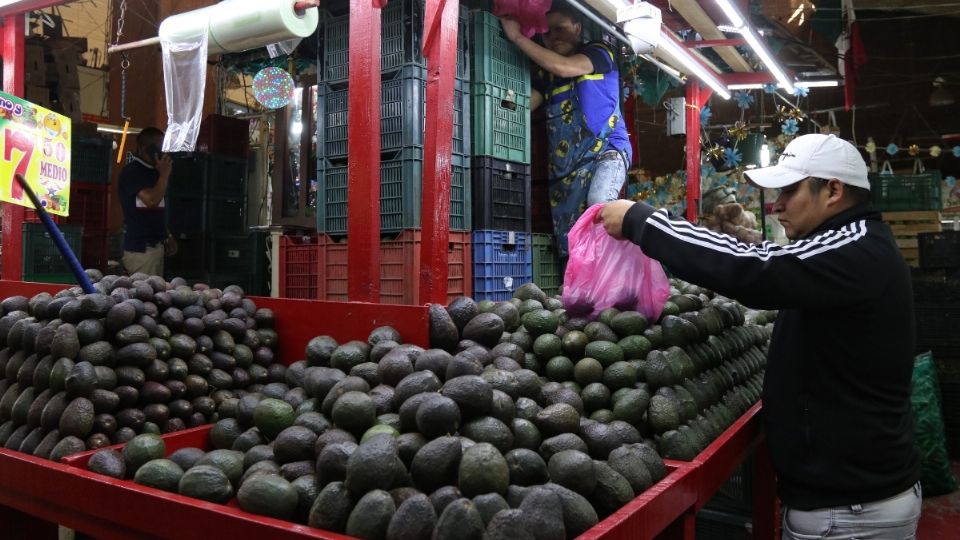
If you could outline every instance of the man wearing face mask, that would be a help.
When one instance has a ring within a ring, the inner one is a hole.
[[[132,161],[122,169],[119,179],[119,196],[124,218],[125,230],[122,263],[128,274],[142,272],[151,275],[162,276],[164,255],[173,255],[176,251],[175,241],[167,232],[164,200],[172,167],[171,156],[160,153],[165,133],[156,128],[148,127],[141,131],[137,139],[137,152]]]
[[[624,183],[632,152],[620,105],[620,83],[616,56],[612,48],[602,42],[581,43],[582,27],[575,10],[555,1],[547,16],[548,31],[543,36],[544,47],[524,36],[517,21],[506,17],[501,19],[504,35],[540,67],[532,81],[531,109],[546,104],[547,128],[550,153],[549,174],[549,191],[553,223],[561,259],[565,263],[567,256],[567,233],[586,208],[597,203],[616,200]]]

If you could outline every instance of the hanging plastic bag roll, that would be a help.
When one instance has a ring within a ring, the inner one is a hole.
[[[213,55],[228,52],[239,52],[295,38],[303,38],[312,35],[319,24],[319,9],[311,8],[298,13],[295,7],[296,0],[225,0],[214,5],[168,17],[160,24],[159,37],[174,42],[186,41],[202,30],[208,33],[208,54]]]
[[[208,33],[200,27],[195,27],[193,36],[181,33],[176,42],[161,37],[163,60],[165,96],[167,108],[167,127],[163,143],[163,152],[193,151],[200,127],[204,97],[206,77],[206,65],[208,45]]]
[[[660,263],[646,256],[638,246],[626,240],[618,240],[608,235],[602,224],[593,222],[604,205],[598,204],[587,209],[568,234],[569,258],[565,272],[562,301],[568,313],[574,317],[594,318],[605,309],[614,307],[622,311],[632,310],[640,312],[650,321],[658,320],[664,304],[670,294],[670,284]]]

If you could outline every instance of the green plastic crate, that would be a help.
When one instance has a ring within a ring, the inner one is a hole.
[[[267,273],[269,262],[267,254],[267,232],[257,231],[246,235],[234,235],[214,236],[210,243],[210,271],[214,273],[251,274],[262,276]]]
[[[500,88],[513,90],[518,95],[529,96],[531,92],[530,85],[530,66],[528,57],[504,36],[499,18],[486,11],[473,11],[471,15],[471,29],[474,47],[470,52],[471,62],[471,81],[475,83],[491,84]]]
[[[71,273],[68,274],[24,274],[22,277],[22,281],[27,282],[46,283],[69,284],[77,285],[76,277]]]
[[[423,148],[413,147],[405,150],[392,159],[381,160],[381,208],[381,233],[396,233],[405,229],[419,228],[421,223],[423,155]],[[317,231],[336,235],[347,234],[347,218],[348,166],[327,164],[323,169],[323,177],[318,188]],[[450,230],[471,230],[471,190],[467,180],[469,176],[469,162],[462,156],[452,155]]]
[[[931,171],[926,173],[905,175],[897,174],[893,175],[871,174],[869,178],[871,185],[872,202],[875,209],[879,211],[938,211],[942,208],[941,189],[942,180],[940,171]]]
[[[43,282],[55,277],[69,275],[69,283],[74,281],[71,271],[42,223],[22,223],[22,275],[33,277],[35,281]],[[68,245],[74,253],[78,260],[82,259],[82,225],[61,224],[59,227]]]
[[[503,160],[526,164],[530,164],[530,100],[529,95],[516,94],[512,97],[516,107],[511,109],[504,103],[507,93],[503,87],[474,82],[471,86],[472,136],[473,156],[488,156]]]
[[[563,273],[554,243],[554,235],[546,234],[532,234],[533,258],[533,282],[539,286],[547,295],[552,296],[558,294],[563,281]]]

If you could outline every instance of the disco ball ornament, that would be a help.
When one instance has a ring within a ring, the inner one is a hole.
[[[284,107],[290,103],[295,86],[292,77],[286,70],[278,67],[268,67],[258,72],[253,81],[254,96],[260,104],[269,109],[276,109]]]

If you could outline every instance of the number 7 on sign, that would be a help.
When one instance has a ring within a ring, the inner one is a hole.
[[[27,172],[34,148],[34,139],[19,131],[6,128],[4,135],[4,141],[3,160],[12,162],[12,150],[19,150],[21,153],[20,159],[16,164],[14,172],[9,178],[11,198],[21,200],[23,199],[23,190],[19,183],[15,181],[15,175],[20,174],[26,178]]]

